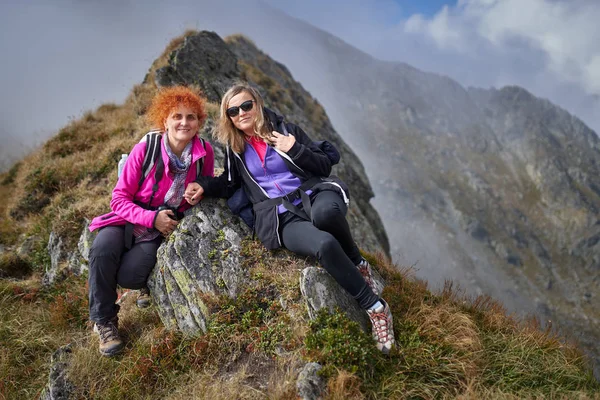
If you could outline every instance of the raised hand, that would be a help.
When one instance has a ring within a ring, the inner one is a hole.
[[[277,149],[287,153],[295,143],[295,137],[292,135],[285,136],[275,131],[272,131],[272,138],[273,146]]]

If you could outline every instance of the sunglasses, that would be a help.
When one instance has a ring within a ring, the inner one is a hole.
[[[240,109],[244,111],[245,112],[252,110],[254,100],[248,100],[237,106],[235,106],[231,107],[226,110],[227,115],[231,118],[235,117],[239,114],[240,110]]]

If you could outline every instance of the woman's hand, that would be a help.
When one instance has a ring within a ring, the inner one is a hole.
[[[191,205],[197,204],[202,198],[204,190],[197,182],[190,182],[186,188],[184,195],[185,200]]]
[[[173,232],[173,231],[178,224],[177,220],[170,218],[173,217],[174,219],[175,215],[172,210],[161,210],[155,218],[154,227],[158,230],[165,236],[166,236]]]
[[[272,138],[273,146],[277,149],[287,153],[291,148],[294,144],[296,140],[294,136],[292,135],[285,136],[275,131],[272,131]]]

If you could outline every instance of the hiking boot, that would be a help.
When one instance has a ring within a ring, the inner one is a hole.
[[[144,288],[139,290],[139,293],[136,302],[138,308],[146,308],[150,306],[152,301],[149,290],[148,288]]]
[[[371,267],[367,260],[364,259],[356,266],[360,273],[363,277],[368,285],[377,296],[381,295],[380,294],[379,290],[374,281]]]
[[[105,356],[112,356],[118,354],[124,348],[124,343],[120,337],[118,331],[118,318],[116,315],[114,318],[103,323],[95,323],[93,331],[99,335],[99,352]]]
[[[384,305],[372,310],[366,310],[372,324],[372,335],[376,343],[377,348],[385,354],[389,354],[391,350],[395,345],[395,341],[393,329],[393,318],[388,304],[382,299],[379,301]]]

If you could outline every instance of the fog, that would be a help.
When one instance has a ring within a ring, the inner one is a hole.
[[[422,7],[415,2],[385,0],[367,2],[356,0],[323,2],[308,0],[301,3],[284,0],[259,2],[253,0],[220,2],[184,0],[171,4],[155,1],[79,1],[57,0],[52,2],[34,1],[5,1],[0,6],[0,50],[3,56],[0,78],[2,93],[0,100],[1,167],[5,167],[53,134],[71,119],[106,102],[122,102],[133,85],[141,81],[150,65],[171,39],[189,29],[212,30],[223,36],[235,33],[244,33],[266,52],[286,65],[297,79],[313,94],[328,88],[325,81],[311,72],[311,64],[320,62],[317,56],[308,59],[296,47],[310,48],[310,38],[304,38],[293,30],[302,25],[299,21],[292,23],[272,10],[272,6],[334,34],[350,44],[380,59],[406,62],[418,68],[450,76],[462,84],[484,87],[519,84],[538,96],[547,98],[581,118],[597,131],[600,126],[598,95],[600,80],[599,28],[596,22],[600,17],[600,5],[592,1],[567,2],[544,0],[519,1],[513,0],[462,0],[453,6],[436,8],[441,0]],[[418,10],[426,10],[429,14],[413,14]]]

